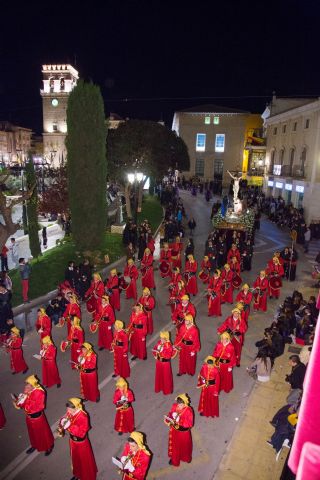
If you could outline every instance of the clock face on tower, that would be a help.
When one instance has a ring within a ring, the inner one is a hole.
[[[53,107],[57,107],[59,103],[58,100],[59,99],[53,98],[51,102],[51,103]]]

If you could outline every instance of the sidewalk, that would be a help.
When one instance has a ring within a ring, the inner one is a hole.
[[[213,477],[216,480],[270,480],[279,479],[289,450],[285,447],[281,452],[278,462],[276,460],[276,451],[266,443],[274,432],[274,428],[269,423],[277,411],[286,404],[286,398],[289,393],[289,384],[284,381],[285,375],[291,371],[288,361],[293,352],[288,350],[301,350],[298,345],[287,345],[284,354],[276,359],[270,382],[262,383],[256,381],[248,402],[246,409],[221,462],[218,470]]]

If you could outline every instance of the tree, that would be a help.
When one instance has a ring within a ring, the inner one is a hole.
[[[136,167],[148,177],[155,179],[162,178],[168,171],[169,167],[180,170],[189,170],[190,162],[187,146],[181,138],[177,136],[175,132],[156,122],[135,120],[130,120],[121,124],[118,128],[110,131],[108,137],[107,148],[109,164],[110,178],[120,183],[124,186],[125,190],[127,210],[127,215],[131,216],[129,199],[130,195],[130,186],[128,182],[127,175]]]
[[[102,243],[106,225],[107,217],[106,188],[107,163],[106,158],[106,135],[107,131],[105,123],[104,105],[99,87],[81,80],[72,91],[69,97],[67,109],[67,128],[68,132],[66,142],[68,155],[67,162],[68,187],[72,229],[72,234],[76,244],[80,251],[98,249]]]
[[[53,170],[51,176],[51,183],[42,194],[41,200],[39,203],[39,211],[43,213],[51,214],[65,214],[69,212],[69,204],[68,187],[67,170],[66,166],[62,166],[57,169]]]
[[[30,190],[32,189],[32,193],[27,201],[27,207],[28,229],[29,241],[30,249],[31,253],[34,258],[38,258],[41,254],[41,250],[39,238],[38,210],[38,195],[36,181],[36,176],[32,156],[30,153],[29,157],[25,168],[27,189]]]

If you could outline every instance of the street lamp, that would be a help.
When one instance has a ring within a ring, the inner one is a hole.
[[[137,226],[138,205],[139,187],[139,186],[144,177],[144,174],[135,170],[135,172],[133,173],[128,173],[128,180],[130,184],[134,185],[134,196],[135,194],[134,201],[134,222]]]

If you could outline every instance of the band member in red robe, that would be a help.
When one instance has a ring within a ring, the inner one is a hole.
[[[172,321],[175,325],[177,327],[177,331],[179,330],[185,319],[185,315],[190,314],[194,319],[196,315],[196,310],[194,306],[190,301],[189,299],[189,295],[185,294],[181,296],[181,302],[177,304],[177,306],[171,316]]]
[[[201,348],[198,328],[194,324],[194,320],[191,314],[186,314],[185,317],[185,322],[180,328],[178,332],[175,340],[174,345],[179,351],[179,373],[176,375],[179,376],[186,374],[193,376],[195,372],[197,356],[197,352],[199,352]]]
[[[152,234],[151,230],[148,230],[147,249],[148,247],[152,255],[154,254],[155,248],[155,241],[152,235]]]
[[[176,267],[180,269],[182,268],[181,254],[183,250],[183,243],[181,240],[180,236],[177,236],[174,242],[170,245],[171,249],[171,255],[172,269]]]
[[[110,272],[108,277],[105,283],[105,288],[106,292],[109,297],[110,301],[110,303],[114,309],[115,310],[120,311],[120,297],[119,282],[119,278],[117,272],[115,268],[110,271]]]
[[[141,262],[142,288],[147,287],[151,289],[151,288],[155,288],[154,276],[153,265],[153,256],[151,253],[149,248],[146,248],[142,259]]]
[[[197,388],[201,389],[200,399],[199,401],[198,410],[201,416],[212,417],[219,417],[219,402],[220,380],[220,374],[219,369],[216,363],[216,359],[211,356],[207,356],[204,361],[199,374]]]
[[[248,319],[250,312],[250,307],[253,296],[252,292],[250,292],[250,289],[248,284],[244,284],[239,292],[236,297],[236,301],[242,303],[244,308],[244,317],[247,324],[248,324]]]
[[[171,358],[173,358],[175,352],[174,351],[172,343],[170,341],[170,335],[168,331],[160,331],[160,339],[153,348],[152,352],[156,360],[155,377],[155,392],[158,393],[162,390],[165,395],[173,393],[173,381],[171,363]]]
[[[135,431],[131,433],[125,446],[120,459],[124,468],[119,472],[122,473],[122,480],[145,480],[148,472],[149,466],[151,459],[151,454],[144,442],[144,437],[142,433]]]
[[[240,274],[241,270],[241,266],[236,257],[232,257],[229,263],[230,267],[230,271],[231,270],[233,274],[232,283],[234,289],[239,289],[242,282],[242,280]]]
[[[137,268],[134,264],[134,260],[132,259],[128,259],[127,261],[127,265],[124,270],[124,277],[130,277],[130,282],[129,286],[125,289],[126,295],[126,299],[130,299],[133,298],[136,302],[137,300],[137,287],[136,283],[139,276],[139,273]]]
[[[173,313],[181,302],[182,296],[186,295],[185,285],[183,281],[184,280],[180,280],[175,284],[171,284],[173,285],[171,289],[169,289],[170,294],[169,295],[169,304],[171,308],[171,312]]]
[[[24,358],[22,346],[23,340],[20,335],[20,330],[16,327],[12,327],[10,331],[10,336],[6,343],[6,349],[10,354],[10,364],[13,375],[21,372],[24,374],[28,371],[28,366],[26,363]]]
[[[189,406],[190,403],[189,398],[186,394],[179,394],[175,400],[168,415],[164,416],[164,422],[169,428],[168,455],[170,459],[169,464],[178,467],[181,461],[191,463],[192,459],[192,440],[191,429],[194,423],[194,413],[192,407]]]
[[[184,275],[185,277],[186,283],[185,287],[188,294],[192,295],[196,295],[198,293],[197,276],[196,274],[197,272],[198,265],[192,254],[191,254],[187,256],[187,260],[185,264],[185,271]]]
[[[171,276],[171,252],[169,249],[169,244],[164,242],[163,247],[160,251],[160,269],[159,267],[161,277],[163,278]]]
[[[146,342],[147,328],[147,317],[143,310],[142,305],[138,304],[133,307],[129,325],[128,330],[129,330],[130,346],[130,353],[133,355],[132,360],[138,358],[144,361],[147,357]]]
[[[67,333],[69,334],[71,327],[73,317],[75,316],[80,319],[81,319],[81,310],[79,305],[78,300],[76,295],[71,295],[69,298],[69,302],[66,306],[65,310],[62,317],[59,322],[59,326],[64,326],[66,320],[67,324]]]
[[[26,415],[26,422],[31,446],[25,453],[30,454],[36,450],[40,452],[44,451],[46,456],[50,455],[54,446],[54,438],[46,417],[44,412],[46,399],[46,394],[35,375],[31,375],[25,379],[25,386],[24,393],[13,396],[13,403],[16,409],[23,409]]]
[[[105,287],[100,275],[101,274],[95,273],[94,272],[90,287],[89,288],[86,292],[85,294],[86,304],[88,312],[93,314],[95,312],[97,300],[102,297],[105,293]]]
[[[114,374],[111,376],[115,377],[119,375],[124,378],[128,378],[130,375],[130,366],[128,360],[128,347],[129,341],[127,332],[124,329],[124,325],[122,321],[116,320],[114,325],[115,329],[114,336],[112,344],[112,350],[114,357]]]
[[[50,336],[51,338],[52,323],[50,317],[49,318],[46,314],[45,309],[41,307],[41,308],[38,309],[38,314],[37,319],[35,325],[38,335],[39,333],[40,339],[40,346],[41,344],[41,339],[45,337],[46,336]]]
[[[171,285],[173,286],[177,284],[178,282],[182,280],[182,276],[180,272],[180,268],[179,267],[175,267],[172,269],[171,276],[171,280],[169,286],[169,290]]]
[[[147,317],[147,334],[152,334],[153,332],[153,321],[152,312],[155,308],[156,304],[154,297],[152,296],[149,288],[145,287],[143,290],[143,295],[139,298],[138,303],[140,303],[143,307],[143,311],[146,313]]]
[[[208,287],[208,316],[222,316],[221,309],[221,299],[220,295],[222,283],[221,274],[220,270],[216,269],[214,273],[213,277],[211,277]]]
[[[114,309],[113,308],[109,301],[109,296],[104,295],[101,300],[97,305],[97,309],[95,313],[94,320],[98,326],[98,346],[100,351],[104,349],[111,350],[111,345],[113,340],[113,336],[112,327],[114,325],[115,319]]]
[[[221,278],[222,282],[220,293],[221,301],[222,305],[224,303],[228,303],[232,304],[233,302],[233,287],[232,283],[233,277],[233,273],[230,268],[230,264],[225,264],[221,274]]]
[[[69,442],[71,462],[72,464],[73,479],[86,480],[96,480],[97,472],[98,472],[95,460],[90,441],[88,437],[88,432],[90,429],[90,422],[88,414],[84,411],[81,399],[77,398],[70,398],[66,404],[67,410],[65,415],[60,420],[57,432],[60,437],[64,436],[65,432],[69,433],[70,437]]]
[[[220,341],[216,345],[212,356],[215,357],[220,370],[220,391],[222,390],[228,393],[233,389],[233,368],[236,364],[236,357],[234,347],[231,342],[229,333],[225,332],[220,335]]]
[[[204,285],[208,284],[210,280],[211,267],[211,263],[208,256],[204,256],[204,257],[201,263],[201,270],[198,275],[200,280],[202,281]]]
[[[81,326],[81,320],[77,316],[73,317],[71,327],[67,339],[61,342],[60,346],[60,350],[64,353],[68,347],[70,347],[71,357],[71,369],[77,369],[78,358],[81,352],[81,347],[85,339],[84,332]]]
[[[97,365],[97,356],[94,352],[91,344],[87,342],[84,342],[81,348],[81,353],[78,358],[78,363],[77,367],[80,371],[80,380],[81,394],[85,400],[89,400],[95,402],[100,402],[100,393],[98,388]]]
[[[282,285],[282,281],[281,279],[284,275],[284,268],[280,262],[279,257],[275,256],[269,261],[267,266],[266,273],[269,277],[269,298],[276,298],[276,299],[280,297],[280,290]]]
[[[132,406],[132,402],[134,402],[134,395],[132,390],[128,386],[128,382],[124,378],[120,377],[116,383],[116,389],[113,398],[113,402],[116,407],[116,414],[115,419],[114,428],[120,436],[124,433],[132,432],[134,429],[134,411]]]
[[[237,308],[232,309],[232,315],[228,316],[224,322],[218,327],[217,332],[219,335],[226,331],[228,332],[231,338],[231,342],[234,347],[236,358],[236,363],[237,367],[240,367],[241,355],[242,348],[244,341],[244,335],[247,329],[246,323],[241,315],[241,311]]]
[[[41,360],[42,368],[42,382],[45,387],[49,388],[54,385],[57,385],[57,389],[61,387],[61,381],[56,361],[57,350],[53,342],[49,336],[45,336],[47,337],[42,338],[42,347],[40,351]]]
[[[239,249],[238,249],[236,244],[233,243],[231,247],[231,249],[229,249],[227,256],[227,263],[231,263],[230,262],[232,258],[232,257],[236,257],[239,264],[240,266],[241,255]]]
[[[254,299],[254,303],[253,306],[254,310],[261,311],[266,311],[267,309],[267,299],[269,286],[269,282],[266,276],[266,271],[262,270],[253,285],[255,289],[254,296],[253,294]]]
[[[1,403],[0,404],[0,430],[1,430],[5,427],[6,423],[6,419]]]

